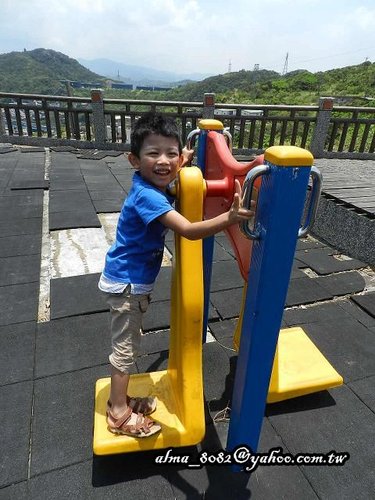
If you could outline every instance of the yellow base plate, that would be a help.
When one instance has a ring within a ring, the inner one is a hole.
[[[280,331],[267,400],[268,404],[323,390],[338,386],[343,384],[343,379],[305,333],[302,328],[296,327],[297,328],[284,329]]]
[[[149,373],[132,375],[130,378],[128,394],[131,396],[136,395],[141,397],[152,395],[157,397],[158,401],[156,411],[150,417],[161,424],[162,428],[161,432],[153,436],[145,438],[137,438],[113,434],[108,430],[106,420],[106,406],[109,395],[110,385],[110,377],[97,380],[96,385],[93,446],[94,453],[98,455],[104,455],[164,448],[194,445],[198,443],[203,439],[205,432],[205,421],[198,422],[195,429],[187,429],[178,417],[179,409],[167,370]]]

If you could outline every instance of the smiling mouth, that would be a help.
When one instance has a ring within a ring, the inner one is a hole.
[[[168,176],[170,173],[170,169],[158,169],[153,172],[156,174],[162,176]]]

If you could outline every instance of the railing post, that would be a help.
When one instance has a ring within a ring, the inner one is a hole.
[[[92,112],[93,116],[94,140],[96,146],[99,147],[106,143],[106,127],[104,111],[103,94],[102,89],[91,89]]]
[[[215,101],[215,94],[213,93],[205,93],[204,95],[204,99],[203,104],[204,104],[202,116],[203,119],[213,119],[214,117]]]
[[[323,156],[325,143],[327,136],[332,112],[333,106],[333,98],[329,97],[321,97],[319,100],[319,110],[317,116],[316,124],[311,142],[310,149],[311,152],[315,158],[319,158]]]
[[[2,135],[6,135],[5,122],[4,112],[3,109],[0,108],[0,136]]]

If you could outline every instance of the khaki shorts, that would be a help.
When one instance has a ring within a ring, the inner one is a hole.
[[[109,357],[110,364],[123,373],[127,373],[134,363],[139,351],[141,336],[142,318],[147,309],[151,299],[149,294],[140,294],[134,295],[130,293],[130,285],[128,285],[122,294],[106,294],[107,298],[107,302],[110,307],[111,320],[112,351]]]

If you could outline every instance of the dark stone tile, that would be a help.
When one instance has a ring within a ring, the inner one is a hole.
[[[42,205],[21,205],[16,208],[11,207],[7,208],[2,208],[0,212],[0,220],[5,221],[10,221],[16,219],[32,218],[37,217],[42,217],[43,213],[43,209]]]
[[[27,255],[31,255],[35,254],[40,255],[41,249],[41,235],[37,234],[28,234],[30,235],[16,236],[8,236],[0,239],[0,258],[5,257],[13,257]]]
[[[79,209],[82,203],[87,204],[92,207],[91,199],[86,189],[82,190],[68,192],[66,193],[58,191],[50,193],[49,200],[50,212],[61,212],[72,211],[76,209]]]
[[[367,408],[349,388],[342,386],[330,391],[332,402],[324,401],[319,394],[312,397],[298,398],[283,405],[279,406],[280,411],[269,417],[272,425],[291,453],[328,453],[334,450],[338,453],[350,452],[350,459],[341,467],[316,466],[312,467],[305,466],[302,471],[319,498],[368,498],[368,493],[375,490],[375,477],[373,473],[375,466],[375,456],[373,443],[375,438],[375,414]],[[302,400],[310,399],[318,403],[320,396],[321,406],[302,406]]]
[[[317,273],[321,275],[328,274],[335,272],[364,268],[366,264],[355,259],[340,260],[332,256],[335,252],[327,247],[325,248],[315,248],[296,252],[296,258],[303,262]]]
[[[321,300],[325,300],[333,298],[332,294],[319,285],[319,283],[315,279],[307,277],[291,280],[288,291],[287,296],[286,302],[286,306],[291,306],[312,303]]]
[[[108,356],[111,351],[109,312],[60,319],[38,324],[36,342],[35,377],[43,377],[108,363]]]
[[[211,292],[214,292],[220,290],[226,290],[236,288],[242,288],[244,282],[241,276],[238,266],[237,262],[233,260],[234,261],[223,261],[215,262],[212,267]]]
[[[348,385],[353,392],[358,396],[361,401],[375,413],[375,393],[374,389],[375,385],[375,376],[371,376],[349,383]]]
[[[0,472],[0,487],[4,486],[27,479],[28,467],[30,428],[32,397],[33,386],[32,382],[23,382],[0,387],[1,412],[0,413],[0,426],[2,430],[0,434],[1,463]]]
[[[170,341],[170,334],[169,330],[164,330],[141,335],[142,336],[140,350],[140,355],[151,354],[161,352],[169,349]]]
[[[229,253],[216,241],[215,240],[214,247],[213,258],[213,262],[224,261],[233,260],[233,255]]]
[[[166,500],[174,500],[172,489],[160,468],[144,467],[148,462],[154,459],[153,455],[141,453],[143,461],[136,458],[138,454],[119,455],[111,457],[96,457],[83,463],[73,464],[60,470],[56,470],[33,478],[29,482],[30,498],[35,499],[61,500],[66,499],[86,499],[101,500],[105,497],[121,500],[125,498],[162,498]]]
[[[166,370],[168,366],[168,361],[169,351],[162,351],[157,353],[156,353],[138,357],[136,361],[136,366],[139,373],[146,373]]]
[[[0,497],[5,500],[10,500],[14,499],[21,500],[30,500],[29,481],[22,481],[24,482],[17,483],[1,489],[0,493]]]
[[[10,186],[11,190],[20,190],[41,189],[46,190],[48,189],[50,184],[49,181],[40,179],[42,180],[32,180],[16,181],[12,182]]]
[[[35,332],[36,326],[35,322],[29,322],[4,326],[0,327],[0,385],[10,384],[18,382],[32,379],[33,375],[34,362]]]
[[[90,190],[89,193],[91,200],[94,201],[109,200],[120,201],[124,202],[127,193],[121,188],[119,186],[117,189],[113,188],[109,190]]]
[[[98,289],[99,273],[92,274],[61,278],[51,280],[51,319],[56,319],[71,316],[77,316],[85,314],[106,311],[110,309],[106,302],[104,294]]]
[[[204,392],[211,414],[219,411],[223,409],[227,406],[231,399],[235,368],[236,356],[232,356],[216,342],[211,342],[203,345],[203,360]]]
[[[93,201],[93,203],[96,213],[107,213],[120,212],[122,208],[123,202],[123,200],[96,200],[98,201]]]
[[[337,318],[349,320],[353,318],[349,313],[344,311],[341,306],[343,301],[338,302],[329,302],[321,304],[314,304],[309,307],[285,310],[283,318],[287,325],[292,326],[297,326],[309,323],[314,323],[318,322],[324,324],[328,322],[337,322]]]
[[[370,315],[360,307],[356,303],[351,300],[345,300],[339,302],[340,307],[344,310],[346,314],[348,314],[352,316],[365,326],[370,327],[375,327],[375,317]]]
[[[164,300],[169,300],[171,296],[172,272],[172,266],[163,266],[160,271],[155,283],[155,285],[152,294],[152,301],[156,302]]]
[[[222,319],[227,319],[239,316],[242,302],[242,288],[234,288],[236,289],[221,291],[223,292],[214,292],[210,294],[210,300],[214,308],[215,308]]]
[[[67,178],[69,179],[57,179],[55,180],[53,176],[52,176],[50,180],[50,191],[63,191],[84,190],[85,188],[85,184],[82,178],[79,182],[77,179]]]
[[[370,292],[363,295],[360,295],[351,297],[351,301],[352,300],[364,310],[373,317],[375,317],[375,290],[374,292]]]
[[[20,323],[37,320],[39,284],[37,281],[32,283],[13,285],[9,285],[5,287],[0,287],[0,325],[7,325],[15,323]]]
[[[355,380],[374,375],[375,373],[375,338],[372,332],[355,320],[341,318],[335,322],[304,324],[303,329],[318,348],[327,358],[333,366],[343,377],[346,383]]]
[[[42,218],[31,218],[29,219],[17,219],[10,221],[0,221],[0,233],[2,238],[7,236],[24,235],[41,235],[42,227]]]
[[[33,254],[31,255],[16,256],[0,258],[0,282],[1,286],[20,284],[24,283],[39,282],[40,268],[40,258],[39,254]]]
[[[237,324],[237,319],[230,319],[226,320],[214,322],[210,322],[208,326],[216,339],[220,341],[225,338],[229,338],[233,339],[233,337]]]
[[[359,292],[363,290],[365,286],[365,281],[363,277],[356,271],[351,271],[347,272],[344,272],[327,276],[323,276],[316,278],[319,285],[325,289],[331,294],[335,296],[345,295]]]
[[[143,318],[143,330],[146,331],[153,330],[157,330],[169,328],[170,324],[170,300],[160,301],[151,302]]]
[[[32,430],[33,436],[31,462],[31,476],[40,474],[92,458],[92,430],[94,411],[94,389],[96,380],[108,374],[108,367],[97,367],[90,369],[86,369],[41,379],[35,381],[34,412]]]
[[[56,230],[86,227],[101,227],[101,224],[94,209],[88,211],[63,212],[51,213],[49,219],[49,231]]]

